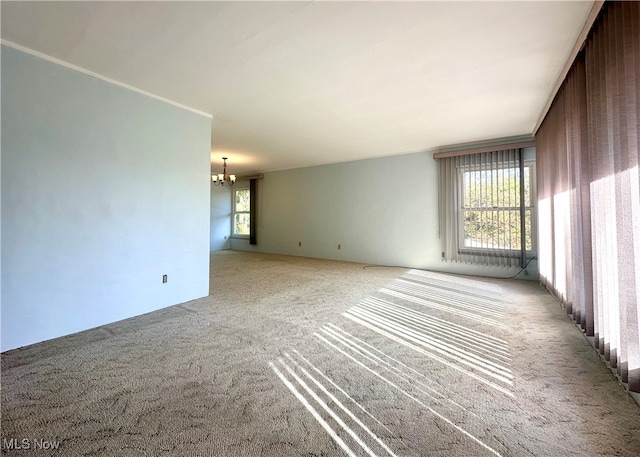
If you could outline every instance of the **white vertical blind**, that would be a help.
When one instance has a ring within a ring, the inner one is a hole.
[[[533,219],[532,189],[530,185],[531,173],[530,164],[524,167],[521,149],[505,149],[464,155],[446,156],[439,158],[440,172],[439,218],[443,260],[450,262],[509,267],[521,265],[524,259],[523,249],[533,251],[531,227]]]

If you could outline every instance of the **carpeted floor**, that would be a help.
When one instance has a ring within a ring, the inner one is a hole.
[[[2,354],[2,455],[199,456],[337,456],[341,455],[416,456],[640,456],[640,410],[556,303],[540,286],[533,282],[465,278],[421,271],[292,257],[225,251],[212,254],[211,296],[110,325]],[[34,446],[56,446],[57,450],[34,450]],[[28,450],[8,449],[16,444],[30,446]]]

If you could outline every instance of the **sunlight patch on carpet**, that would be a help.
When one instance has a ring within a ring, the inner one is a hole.
[[[360,370],[372,389],[387,389],[389,401],[396,402],[403,397],[434,416],[441,427],[448,427],[489,453],[500,457],[501,440],[488,435],[482,419],[469,408],[469,399],[462,396],[447,384],[447,379],[465,379],[513,399],[514,378],[508,341],[501,337],[504,330],[505,307],[500,286],[451,276],[417,270],[411,270],[347,310],[341,315],[363,332],[348,331],[330,321],[313,334],[321,345],[333,355],[320,351],[329,369],[338,371],[352,389],[359,379],[352,374]],[[396,455],[381,437],[402,441],[402,437],[395,434],[367,408],[359,403],[338,383],[295,349],[269,366],[341,448],[349,454],[363,452],[369,455]],[[422,371],[400,359],[415,352],[423,359],[418,361]],[[392,350],[393,357],[383,350],[382,346]],[[375,429],[383,431],[383,435],[376,434]]]
[[[383,455],[393,457],[397,457],[390,447],[385,444],[362,420],[331,392],[329,387],[324,384],[314,376],[289,354],[285,353],[287,361],[282,358],[277,359],[278,366],[273,362],[269,364],[271,368],[292,393],[305,407],[338,445],[350,456],[356,456],[358,451],[363,451],[368,455],[372,457]],[[313,366],[306,358],[302,357],[307,365]],[[367,412],[367,415],[379,423],[371,414]],[[330,385],[337,386],[332,380]]]

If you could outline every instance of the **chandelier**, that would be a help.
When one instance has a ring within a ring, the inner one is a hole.
[[[230,187],[235,183],[236,179],[236,175],[228,175],[226,167],[227,167],[226,163],[227,157],[222,157],[223,161],[223,173],[219,174],[215,174],[211,176],[214,185],[219,186],[223,186],[226,182]]]

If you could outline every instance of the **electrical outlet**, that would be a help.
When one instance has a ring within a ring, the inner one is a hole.
[[[341,244],[338,244],[338,250],[341,250]]]
[[[298,243],[299,247],[301,247],[301,242]]]
[[[168,281],[168,274],[167,276],[166,274],[162,276],[162,281],[163,283],[167,283]]]

